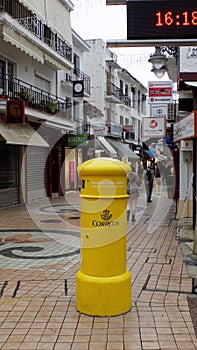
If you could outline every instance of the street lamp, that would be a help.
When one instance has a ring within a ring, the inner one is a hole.
[[[151,71],[155,74],[157,78],[161,79],[168,70],[166,66],[166,64],[168,60],[166,56],[162,54],[161,55],[160,47],[156,47],[155,49],[155,53],[151,55],[148,61],[148,62],[152,63],[153,67],[153,68]]]
[[[160,48],[158,47],[155,48],[155,53],[151,55],[148,61],[148,62],[152,63],[153,67],[153,68],[158,69],[159,69],[163,66],[165,66],[165,65],[168,60],[166,56],[162,54],[161,55]]]
[[[158,68],[154,68],[150,71],[153,72],[156,76],[157,78],[161,79],[164,75],[164,74],[168,72],[168,68],[167,67],[163,65],[161,68],[157,69]]]

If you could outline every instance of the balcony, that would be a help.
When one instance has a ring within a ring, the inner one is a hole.
[[[126,105],[126,106],[131,108],[131,98],[127,95],[125,95],[121,94],[120,97],[121,103],[125,105]]]
[[[72,87],[72,82],[76,80],[83,80],[84,84],[84,93],[86,96],[90,96],[90,77],[79,69],[78,68],[74,68],[72,71],[72,75],[66,75],[66,79],[62,80],[61,83],[62,85],[66,87],[69,86],[69,82],[71,87]]]
[[[53,32],[50,27],[49,27],[44,23],[40,20],[38,16],[17,0],[0,0],[0,13],[5,12],[9,14],[18,23],[24,27],[29,31],[34,34],[35,38],[39,38],[40,41],[45,43],[49,47],[51,48],[64,58],[70,62],[72,62],[72,47],[59,37],[58,34]]]
[[[7,95],[9,99],[24,99],[26,107],[41,111],[49,114],[53,114],[58,113],[63,111],[67,111],[69,113],[65,113],[65,117],[71,120],[72,118],[70,113],[72,105],[70,98],[62,99],[59,97],[41,89],[16,78],[6,75],[4,78],[4,84],[5,88],[0,88],[0,94]]]
[[[118,87],[114,84],[110,82],[110,84],[108,81],[107,86],[106,95],[105,97],[108,102],[115,103],[120,103],[120,88]]]

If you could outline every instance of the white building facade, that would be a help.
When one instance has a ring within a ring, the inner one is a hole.
[[[128,72],[117,64],[117,56],[108,49],[103,41],[99,39],[87,41],[82,39],[71,27],[70,12],[74,10],[72,2],[68,0],[61,0],[38,2],[31,0],[26,1],[12,0],[12,7],[9,1],[2,1],[0,17],[0,42],[1,46],[0,65],[0,207],[15,205],[49,197],[62,196],[66,190],[78,189],[78,181],[77,166],[87,159],[101,155],[111,156],[127,161],[133,156],[132,145],[141,143],[141,124],[142,118],[145,114],[146,96],[146,88]]]

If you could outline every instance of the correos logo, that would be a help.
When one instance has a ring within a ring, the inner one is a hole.
[[[108,209],[105,209],[101,215],[100,215],[102,220],[93,220],[92,222],[92,226],[95,227],[106,227],[119,226],[120,222],[118,221],[109,220],[112,218],[112,215]]]

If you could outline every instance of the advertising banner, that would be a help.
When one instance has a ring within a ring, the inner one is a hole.
[[[197,115],[197,111],[194,111],[182,119],[178,122],[173,125],[173,138],[174,142],[177,142],[181,140],[181,139],[194,138],[197,136],[197,124],[196,119]]]
[[[151,117],[163,117],[167,119],[168,117],[168,105],[166,104],[151,104]]]
[[[165,135],[166,131],[166,119],[162,117],[153,118],[151,117],[144,117],[142,120],[142,134],[143,138],[152,138],[150,137],[157,138],[161,138]]]
[[[162,82],[156,81],[152,81],[148,82],[148,103],[152,104],[155,103],[172,103],[173,101],[173,86],[172,81],[160,81]]]

